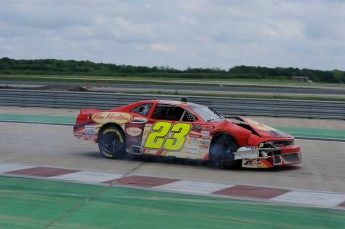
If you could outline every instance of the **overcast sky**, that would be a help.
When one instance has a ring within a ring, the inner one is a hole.
[[[167,66],[179,69],[185,69],[189,67],[214,68],[227,69],[239,65],[274,67],[291,67],[330,70],[336,69],[345,70],[345,0],[0,0],[0,57],[7,57],[17,59],[41,59],[88,60],[96,62],[142,66]]]

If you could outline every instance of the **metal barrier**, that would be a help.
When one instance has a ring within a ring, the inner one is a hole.
[[[229,115],[248,115],[259,116],[282,117],[316,118],[325,119],[345,119],[345,102],[321,101],[292,100],[270,99],[249,99],[245,98],[215,97],[188,96],[188,101],[208,106],[213,108],[221,113]],[[24,90],[0,89],[0,105],[5,106],[39,107],[56,108],[72,108],[76,109],[87,108],[108,109],[132,103],[137,101],[150,99],[179,100],[184,96],[166,95],[130,94],[105,93],[85,92],[54,91]]]

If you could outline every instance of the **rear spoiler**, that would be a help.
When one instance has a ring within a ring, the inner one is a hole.
[[[84,123],[90,121],[90,119],[94,113],[101,112],[101,110],[95,109],[81,109],[79,115],[78,115],[76,120],[76,124],[79,124]]]
[[[101,110],[95,109],[81,109],[79,114],[82,115],[89,114],[93,114],[99,112],[101,112]]]

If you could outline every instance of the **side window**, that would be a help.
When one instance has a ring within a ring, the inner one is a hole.
[[[141,105],[136,107],[129,111],[132,112],[145,116],[147,116],[152,106],[152,104],[143,104]]]
[[[179,121],[184,113],[185,110],[183,108],[175,106],[163,104],[157,104],[156,108],[155,109],[151,118],[155,119],[166,120]]]
[[[186,110],[185,110],[182,120],[183,121],[189,122],[193,122],[196,121],[196,117],[188,111]]]

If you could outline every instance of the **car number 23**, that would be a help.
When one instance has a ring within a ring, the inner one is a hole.
[[[150,134],[148,136],[144,146],[146,148],[161,149],[163,148],[167,150],[171,150],[175,151],[180,150],[183,146],[185,142],[187,136],[191,128],[191,124],[187,123],[177,123],[173,124],[170,122],[156,122],[152,127]]]

